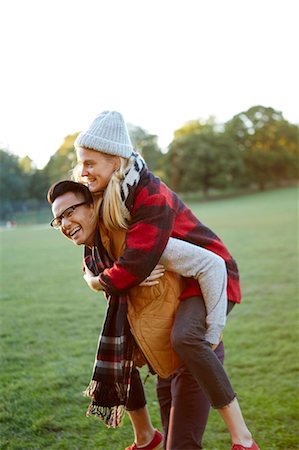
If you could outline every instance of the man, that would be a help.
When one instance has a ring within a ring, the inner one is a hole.
[[[208,400],[186,368],[180,367],[171,377],[164,379],[159,377],[158,384],[158,394],[165,437],[167,441],[167,448],[192,449],[200,449],[202,437],[206,424],[210,407]],[[87,187],[81,184],[70,181],[58,182],[49,190],[48,199],[51,204],[54,218],[51,223],[54,227],[59,229],[63,235],[77,245],[94,246],[97,227],[97,220],[92,197]],[[160,433],[154,429],[148,416],[140,421],[140,417],[145,417],[140,412],[147,413],[143,387],[139,376],[135,371],[132,380],[131,391],[134,395],[129,397],[128,404],[129,414],[136,434],[140,436],[142,432],[135,429],[139,427],[145,432],[143,443],[141,439],[140,445],[145,444],[145,450],[159,449],[162,438]],[[224,357],[222,342],[216,349],[217,355],[222,362]],[[138,445],[134,444],[129,449],[137,449]],[[155,279],[151,283],[156,283]]]

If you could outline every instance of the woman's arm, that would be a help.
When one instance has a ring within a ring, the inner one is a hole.
[[[185,277],[191,277],[198,280],[204,299],[207,312],[206,323],[207,327],[206,340],[213,344],[218,344],[221,334],[226,322],[227,302],[227,273],[225,263],[223,259],[214,253],[203,248],[178,239],[170,238],[160,260],[166,269],[177,273]]]
[[[173,209],[169,198],[161,192],[153,192],[153,188],[148,190],[146,185],[138,194],[135,200],[134,207],[131,214],[132,218],[129,228],[126,233],[126,240],[124,249],[122,254],[112,267],[105,270],[100,276],[100,281],[105,291],[111,294],[120,294],[141,283],[152,272],[153,268],[157,265],[171,235],[175,218],[175,213]]]
[[[165,271],[164,265],[158,264],[153,270],[149,276],[142,282],[138,285],[141,286],[150,287],[159,284],[159,279],[164,275]],[[90,289],[97,292],[103,290],[103,287],[100,282],[99,276],[94,274],[85,264],[84,267],[84,273],[83,277]]]

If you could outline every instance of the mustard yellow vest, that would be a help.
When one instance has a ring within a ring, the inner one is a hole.
[[[130,290],[128,297],[128,320],[134,337],[144,356],[150,365],[160,377],[166,378],[172,374],[181,364],[180,360],[171,347],[170,336],[176,312],[179,305],[179,296],[182,289],[182,282],[180,276],[172,272],[166,272],[160,280],[158,285],[147,287],[136,286]],[[100,223],[100,232],[103,244],[111,258],[115,261],[121,254],[124,246],[126,234],[122,230],[110,232]],[[145,363],[136,356],[136,365],[140,366]]]

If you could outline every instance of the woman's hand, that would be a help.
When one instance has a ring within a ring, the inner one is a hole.
[[[160,278],[164,275],[165,271],[164,265],[158,264],[153,270],[149,276],[141,283],[140,282],[139,286],[151,286],[159,284],[159,278]]]
[[[88,285],[90,289],[97,292],[103,289],[102,288],[102,287],[99,280],[99,276],[95,276],[93,272],[85,265],[84,266],[85,272],[83,277]]]

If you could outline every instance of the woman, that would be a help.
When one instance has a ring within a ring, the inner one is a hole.
[[[125,292],[145,279],[159,261],[170,237],[178,238],[203,247],[221,256],[226,262],[228,277],[227,293],[229,302],[239,303],[241,298],[238,271],[235,262],[222,242],[212,231],[202,224],[173,192],[147,169],[142,158],[133,151],[126,125],[120,113],[105,111],[97,117],[86,131],[80,133],[75,143],[78,162],[81,169],[81,177],[86,181],[91,192],[102,196],[102,219],[107,229],[123,228],[127,230],[125,247],[121,256],[110,269],[105,269],[98,278],[87,273],[86,280],[91,288],[104,290],[111,295]],[[173,330],[172,340],[174,349],[193,376],[204,390],[213,406],[218,410],[225,422],[231,437],[233,450],[246,449],[254,450],[258,449],[245,423],[235,394],[226,373],[213,351],[208,341],[203,339],[206,315],[202,302],[198,301],[198,286],[191,281],[182,296],[182,301],[177,314]],[[189,321],[188,329],[183,325]]]

